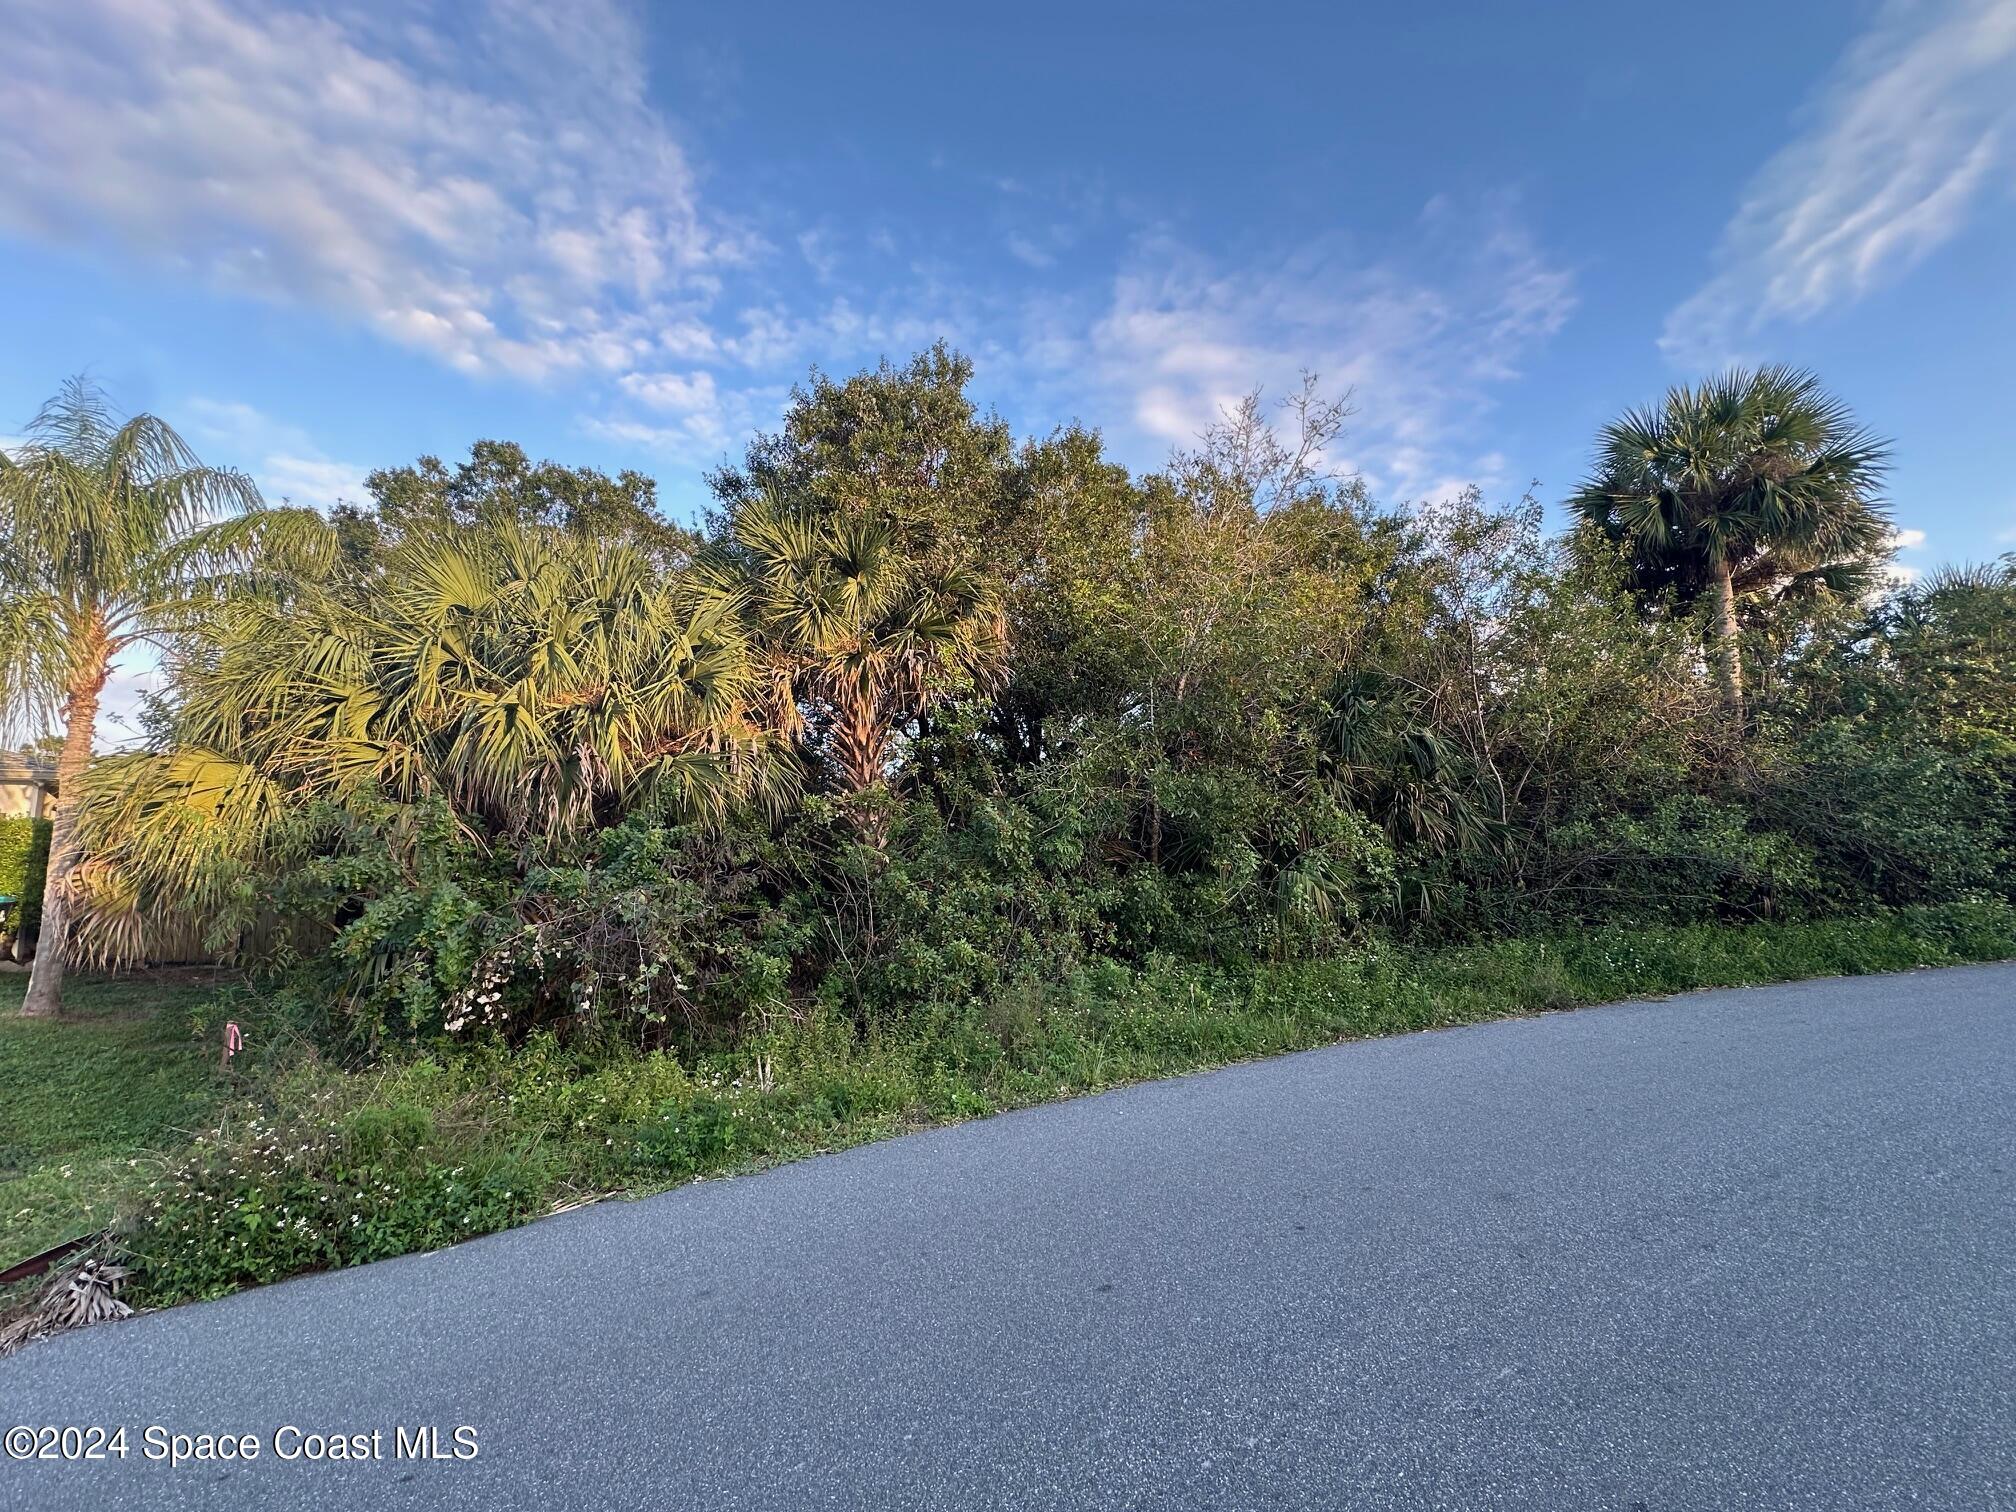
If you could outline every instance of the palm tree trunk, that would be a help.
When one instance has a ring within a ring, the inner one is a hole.
[[[857,831],[865,842],[877,850],[886,850],[887,832],[886,815],[880,806],[864,802],[867,791],[884,779],[889,734],[878,694],[856,690],[847,694],[839,707],[833,733],[834,756]]]
[[[1724,701],[1740,723],[1744,710],[1744,691],[1740,644],[1731,567],[1727,561],[1715,564],[1714,575],[1716,599],[1718,666]]]
[[[99,702],[109,669],[109,652],[102,624],[94,625],[87,642],[86,666],[72,685],[66,705],[66,735],[57,770],[58,783],[37,946],[21,1011],[22,1016],[50,1016],[60,1011],[68,925],[65,880],[78,862],[75,819],[85,772],[91,758]]]

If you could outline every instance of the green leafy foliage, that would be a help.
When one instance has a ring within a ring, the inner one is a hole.
[[[38,930],[52,829],[51,821],[19,815],[0,817],[0,895],[14,899],[4,933],[6,941],[34,939]]]
[[[1674,387],[1657,408],[1634,410],[1603,429],[1595,470],[1570,501],[1592,537],[1627,551],[1634,589],[1649,612],[1688,607],[1713,592],[1714,644],[1726,697],[1740,716],[1745,679],[1739,626],[1747,616],[1755,629],[1786,609],[1815,601],[1850,601],[1873,590],[1892,527],[1875,492],[1888,466],[1888,446],[1858,427],[1846,405],[1826,393],[1812,373],[1776,366],[1728,371],[1695,385]]]
[[[2011,876],[2011,575],[1997,567],[1858,602],[1834,568],[1875,560],[1881,451],[1807,375],[1772,369],[1709,381],[1605,430],[1580,533],[1549,541],[1535,500],[1495,508],[1477,494],[1391,511],[1321,465],[1346,416],[1309,384],[1276,413],[1252,395],[1155,475],[1130,476],[1081,428],[1022,445],[966,397],[966,362],[942,348],[838,382],[815,374],[782,423],[714,479],[721,511],[699,535],[658,528],[644,481],[562,468],[488,441],[452,470],[434,459],[372,475],[373,508],[345,521],[340,569],[236,596],[208,621],[206,650],[178,661],[155,748],[99,764],[86,788],[79,939],[105,961],[134,959],[179,918],[347,1049],[557,1035],[708,1054],[831,1013],[855,1027],[1000,1003],[1074,972],[1174,961],[1214,969],[1344,955],[1390,940],[1450,943],[1571,926],[1808,918],[1874,903],[1924,904],[2006,892]],[[1719,629],[1678,613],[1727,567],[1746,615],[1750,708],[1732,722],[1714,672]]]
[[[454,1242],[611,1190],[645,1191],[876,1137],[919,1124],[973,1116],[1157,1076],[1354,1037],[1452,1025],[1680,989],[1992,959],[2016,953],[2016,908],[1986,901],[1806,923],[1609,928],[1429,950],[1392,946],[1328,959],[1221,969],[1159,957],[1136,969],[1108,959],[1051,975],[1016,977],[989,998],[875,1017],[864,1030],[826,1009],[697,1058],[562,1042],[545,1033],[509,1049],[494,1041],[450,1054],[422,1054],[349,1076],[314,1060],[292,1067],[256,1103],[234,1104],[187,1149],[157,1164],[130,1190],[117,1231],[137,1267],[136,1296],[157,1305]]]
[[[335,519],[317,572],[269,554],[187,623],[144,749],[96,762],[80,784],[77,947],[103,961],[141,961],[179,931],[247,973],[230,1006],[256,1045],[226,1117],[155,1172],[124,1227],[149,1297],[184,1297],[483,1233],[582,1195],[659,1185],[880,1132],[1299,1045],[1687,986],[2008,954],[2016,857],[2016,563],[1953,572],[1880,594],[1882,452],[1808,376],[1774,369],[1709,381],[1607,429],[1571,535],[1549,539],[1535,499],[1379,506],[1358,480],[1325,472],[1347,415],[1310,385],[1275,409],[1251,395],[1157,473],[1130,474],[1081,426],[1022,443],[966,396],[970,366],[943,348],[838,381],[814,374],[780,424],[713,480],[720,511],[692,532],[658,519],[647,480],[537,462],[506,442],[371,475],[371,504]]]

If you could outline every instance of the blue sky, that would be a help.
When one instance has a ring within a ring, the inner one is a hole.
[[[17,428],[66,373],[91,371],[125,408],[163,413],[214,459],[251,469],[270,495],[319,504],[357,495],[364,471],[498,435],[560,460],[650,471],[675,515],[699,506],[701,473],[770,422],[811,364],[839,373],[946,337],[976,359],[978,394],[1026,433],[1082,418],[1127,462],[1152,467],[1246,388],[1285,393],[1307,367],[1357,406],[1334,463],[1365,471],[1383,499],[1429,498],[1474,481],[1496,496],[1564,494],[1605,417],[1732,358],[1809,363],[1898,447],[1893,495],[1909,568],[1994,554],[2016,539],[2016,488],[2005,462],[2016,392],[2016,0],[1385,5],[632,6],[601,0],[300,7],[204,0],[15,0],[0,120],[0,266],[10,358],[0,370],[0,434]]]

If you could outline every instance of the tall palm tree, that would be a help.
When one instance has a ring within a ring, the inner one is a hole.
[[[888,777],[896,738],[904,724],[922,716],[939,696],[992,680],[1005,652],[1005,621],[998,591],[968,564],[939,553],[922,555],[907,551],[888,522],[866,514],[800,507],[775,495],[756,495],[734,506],[723,558],[714,564],[725,580],[742,582],[770,688],[773,721],[788,736],[806,741],[821,759],[832,787],[851,803],[863,834],[878,847],[885,838],[879,821],[860,799]]]
[[[97,389],[78,378],[42,407],[12,457],[0,457],[0,720],[17,731],[61,724],[63,735],[41,934],[22,1013],[38,1016],[59,1010],[70,912],[67,882],[79,859],[73,814],[93,748],[100,698],[116,658],[141,642],[171,653],[236,586],[247,567],[281,534],[312,538],[321,523],[308,511],[264,510],[253,482],[241,472],[202,465],[172,428],[151,414],[120,420]]]
[[[1735,369],[1694,386],[1674,387],[1659,407],[1632,411],[1605,427],[1599,438],[1595,469],[1570,500],[1570,508],[1603,536],[1631,552],[1637,589],[1649,597],[1665,594],[1682,607],[1712,592],[1715,658],[1725,701],[1739,719],[1744,705],[1737,603],[1747,595],[1859,593],[1873,587],[1892,528],[1876,493],[1887,467],[1888,446],[1859,427],[1845,404],[1825,393],[1813,374],[1781,365],[1751,370]]]

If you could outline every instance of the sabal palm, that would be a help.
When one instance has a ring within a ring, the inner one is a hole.
[[[735,597],[691,576],[665,577],[643,554],[548,528],[511,525],[407,540],[365,583],[239,600],[220,619],[214,652],[182,668],[172,749],[110,769],[94,795],[90,825],[106,835],[105,916],[92,922],[105,955],[120,955],[140,933],[122,909],[152,914],[162,898],[201,900],[213,918],[229,918],[221,888],[280,860],[269,842],[311,800],[443,798],[464,830],[480,842],[544,852],[650,801],[685,815],[718,813],[732,797],[782,800],[785,771],[756,715],[757,675]]]
[[[835,789],[855,800],[888,777],[896,733],[944,693],[991,680],[1005,651],[1005,623],[997,591],[965,562],[914,555],[884,523],[863,514],[801,508],[772,495],[739,504],[731,521],[726,557],[717,566],[726,581],[740,581],[770,681],[772,718],[793,738],[810,737]],[[864,828],[879,842],[880,828],[863,814]]]
[[[203,466],[173,429],[152,415],[120,420],[93,386],[74,379],[31,422],[24,443],[0,463],[0,712],[16,732],[60,723],[64,730],[41,938],[22,1012],[35,1015],[58,1010],[68,934],[68,879],[77,862],[75,801],[91,757],[100,698],[116,657],[143,641],[168,653],[246,581],[247,568],[284,541],[311,550],[320,524],[305,511],[263,509],[251,479],[233,470]]]
[[[1889,454],[1810,373],[1780,365],[1753,370],[1736,369],[1695,386],[1674,387],[1658,408],[1631,411],[1602,430],[1594,473],[1575,493],[1569,505],[1586,522],[1631,551],[1640,589],[1670,591],[1684,603],[1712,591],[1717,661],[1725,699],[1740,714],[1744,695],[1736,604],[1743,595],[1771,589],[1850,594],[1872,587],[1891,529],[1877,494]]]
[[[298,771],[314,785],[343,789],[366,781],[403,800],[437,792],[468,820],[494,835],[553,839],[634,805],[671,780],[685,806],[712,807],[724,791],[734,756],[752,749],[760,733],[747,717],[754,672],[732,599],[679,578],[664,578],[637,552],[569,538],[550,530],[508,527],[451,542],[421,539],[396,551],[364,606],[323,608],[320,632],[288,679],[283,718],[264,735],[272,763]],[[211,709],[261,708],[276,675],[254,649],[244,664],[220,668],[220,678],[245,677],[243,690]]]

